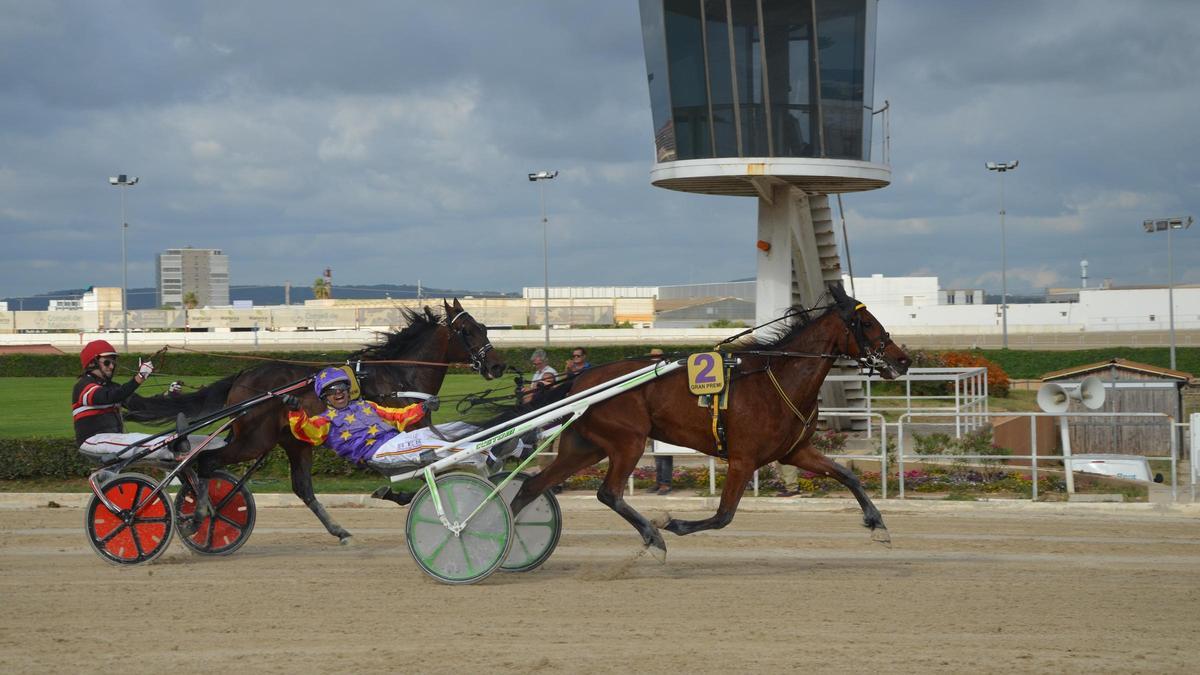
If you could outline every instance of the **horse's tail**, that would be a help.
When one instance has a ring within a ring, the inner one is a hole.
[[[223,408],[234,383],[241,373],[237,373],[200,388],[193,392],[179,395],[163,394],[150,397],[143,397],[133,394],[125,403],[127,411],[124,415],[126,419],[142,423],[157,424],[173,422],[180,412],[189,418],[196,418]]]

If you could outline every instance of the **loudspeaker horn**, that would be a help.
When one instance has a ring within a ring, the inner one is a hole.
[[[1049,413],[1061,413],[1066,412],[1069,406],[1069,400],[1067,392],[1064,388],[1059,385],[1052,383],[1046,383],[1039,389],[1037,397],[1037,403],[1042,410]]]
[[[1073,398],[1078,398],[1086,408],[1093,410],[1098,410],[1103,406],[1106,398],[1106,391],[1103,382],[1096,376],[1089,376],[1083,380],[1077,390],[1069,395]]]
[[[1037,397],[1037,403],[1043,411],[1051,413],[1062,413],[1068,411],[1070,399],[1079,400],[1087,409],[1096,410],[1103,406],[1106,396],[1106,391],[1103,383],[1097,376],[1089,376],[1078,385],[1067,385],[1066,387],[1053,383],[1044,384],[1039,390]]]

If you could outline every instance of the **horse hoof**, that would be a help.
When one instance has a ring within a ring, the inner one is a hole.
[[[645,551],[649,553],[652,557],[660,563],[665,565],[666,559],[666,549],[655,544],[645,546]]]
[[[652,519],[650,523],[659,529],[668,528],[673,519],[672,518],[669,512],[665,512],[661,517]]]
[[[348,534],[343,536],[339,537],[339,545],[344,546],[352,546],[354,543],[353,536]]]
[[[892,547],[890,534],[886,528],[881,527],[872,530],[871,537],[872,541],[883,545],[888,548]]]
[[[192,518],[186,518],[178,520],[178,529],[181,534],[186,537],[190,537],[198,531],[199,527],[199,521]]]

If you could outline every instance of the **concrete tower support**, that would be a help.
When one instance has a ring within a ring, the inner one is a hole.
[[[765,252],[760,244],[757,268],[756,318],[759,324],[780,316],[790,307],[797,304],[812,305],[825,291],[820,255],[814,229],[812,210],[818,200],[810,197],[794,187],[785,184],[773,186],[768,196],[760,197],[758,205],[758,240],[770,246]]]
[[[761,324],[780,316],[792,305],[812,306],[821,300],[829,283],[840,281],[842,272],[833,227],[832,215],[826,195],[808,195],[791,185],[779,184],[764,190],[759,200],[758,239],[770,245],[768,250],[759,249],[757,270],[756,321]],[[826,383],[821,389],[821,406],[828,408],[861,407],[865,406],[865,391],[855,383]],[[840,362],[832,372],[836,374],[852,374],[858,371],[853,362]],[[830,426],[836,428],[865,426],[842,418],[834,418]]]

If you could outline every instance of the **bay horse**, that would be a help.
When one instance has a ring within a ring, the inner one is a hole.
[[[502,377],[507,367],[489,341],[486,326],[476,321],[455,298],[452,305],[443,300],[444,317],[439,318],[426,306],[423,312],[401,308],[407,327],[387,334],[383,341],[350,354],[349,362],[362,361],[358,374],[364,398],[387,405],[398,405],[405,392],[438,393],[448,370],[440,364],[467,363],[486,380]],[[279,401],[256,406],[233,423],[231,440],[226,445],[200,455],[198,470],[201,476],[209,475],[214,468],[258,459],[280,445],[288,457],[292,490],[342,544],[348,543],[351,534],[333,520],[314,494],[311,476],[314,447],[294,437],[287,424],[287,408]],[[274,361],[255,366],[182,396],[133,397],[126,419],[152,423],[171,421],[180,413],[191,418],[214,412],[315,374],[318,367]],[[295,393],[310,416],[326,409],[311,387]],[[209,515],[210,505],[206,494],[207,480],[195,481],[198,502],[193,524]],[[417,361],[425,364],[390,363],[386,361]]]
[[[906,373],[911,360],[873,316],[837,284],[830,287],[831,304],[811,309],[794,308],[781,319],[787,323],[767,336],[756,338],[726,356],[736,359],[727,386],[731,387],[725,419],[728,470],[716,515],[694,522],[671,518],[662,526],[679,536],[730,524],[752,472],[777,460],[820,475],[832,477],[852,491],[863,511],[863,522],[876,541],[890,542],[882,517],[853,472],[824,456],[811,443],[816,421],[818,391],[836,359],[846,357],[877,370],[888,380]],[[607,458],[610,466],[596,497],[635,527],[647,547],[657,548],[665,557],[666,546],[659,529],[622,498],[626,482],[643,453],[647,437],[720,457],[711,409],[698,406],[696,397],[689,392],[687,369],[681,368],[589,408],[560,438],[558,456],[543,471],[525,482],[511,503],[514,516],[550,486],[557,485],[577,471]],[[557,400],[646,366],[649,357],[603,365],[586,370],[554,394]]]

